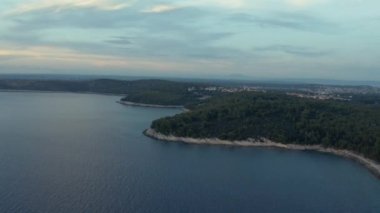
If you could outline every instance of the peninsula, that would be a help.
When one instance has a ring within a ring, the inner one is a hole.
[[[144,131],[147,136],[161,140],[200,144],[274,147],[299,150],[311,150],[335,154],[353,159],[363,164],[380,178],[380,119],[380,112],[377,107],[333,100],[317,100],[305,99],[274,93],[243,92],[235,94],[221,96],[212,98],[204,103],[194,107],[191,111],[173,116],[159,119],[153,122],[150,129]]]
[[[117,101],[117,103],[128,106],[135,106],[144,107],[161,108],[177,108],[182,109],[185,107],[181,105],[167,105],[151,104],[139,103],[126,101],[120,100],[121,101]]]
[[[380,123],[379,96],[377,88],[305,85],[291,86],[282,85],[278,87],[270,84],[265,86],[222,85],[216,86],[212,83],[201,83],[179,82],[153,79],[128,81],[107,79],[87,80],[36,80],[4,79],[0,81],[0,90],[17,91],[77,92],[82,93],[116,94],[124,96],[117,102],[123,105],[168,108],[175,108],[190,109],[184,113],[169,117],[159,119],[153,122],[150,129],[144,133],[148,136],[162,140],[204,144],[217,144],[247,146],[264,146],[303,150],[312,150],[331,153],[351,158],[365,165],[375,174],[380,175],[379,163],[380,159]]]

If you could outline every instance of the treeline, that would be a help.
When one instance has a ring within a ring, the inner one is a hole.
[[[182,105],[193,104],[199,102],[199,98],[203,95],[193,91],[189,91],[189,88],[203,86],[203,84],[188,83],[182,82],[177,82],[157,80],[152,80],[143,84],[135,85],[133,92],[128,93],[126,97],[121,100],[124,101],[128,101],[132,102],[149,104],[170,105]]]
[[[303,99],[275,93],[262,93],[242,92],[244,93],[233,94],[212,98],[206,102],[195,107],[189,112],[157,120],[152,123],[151,127],[157,131],[167,135],[171,134],[177,136],[199,138],[217,138],[229,140],[244,140],[250,138],[266,138],[283,143],[294,143],[308,145],[320,144],[324,146],[350,150],[361,153],[370,158],[380,161],[380,108],[357,103]]]
[[[106,79],[101,79],[97,80],[76,81],[62,80],[0,80],[0,90],[23,90],[65,92],[87,92],[94,93],[117,94],[127,95],[121,100],[128,101],[149,104],[176,105],[181,105],[195,103],[201,95],[187,90],[189,89],[187,88],[200,86],[198,84],[160,80],[144,80],[126,81]]]
[[[148,104],[169,105],[184,105],[198,102],[199,97],[186,91],[182,92],[178,91],[167,92],[157,91],[140,91],[142,92],[138,92],[127,95],[126,97],[121,100],[123,101],[127,101],[131,102]]]
[[[5,90],[20,90],[43,91],[81,92],[107,93],[114,94],[124,94],[130,87],[127,82],[123,81],[104,79],[98,80],[79,81],[59,80],[0,80],[0,89]]]

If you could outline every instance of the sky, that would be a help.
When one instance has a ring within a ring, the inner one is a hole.
[[[122,75],[225,78],[265,78],[308,79],[367,80],[380,81],[380,0],[174,0],[34,0],[1,0],[0,9],[0,73],[14,74],[21,73]]]

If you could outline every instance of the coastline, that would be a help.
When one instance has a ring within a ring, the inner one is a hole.
[[[342,150],[331,148],[326,148],[319,145],[308,145],[288,144],[284,144],[272,141],[268,139],[263,138],[260,140],[249,139],[244,141],[233,141],[223,140],[215,138],[216,139],[209,138],[201,139],[181,137],[178,137],[170,135],[165,135],[157,132],[150,128],[143,132],[146,136],[154,139],[162,141],[175,142],[179,142],[191,144],[210,145],[240,146],[245,147],[260,147],[277,148],[293,150],[304,151],[315,151],[323,153],[328,153],[354,160],[364,166],[372,173],[378,178],[380,179],[380,164],[357,153],[350,151],[346,150]]]
[[[144,107],[161,108],[168,108],[181,109],[185,109],[184,106],[178,105],[165,105],[149,104],[139,103],[124,101],[117,101],[117,103],[128,106],[133,106]]]
[[[24,93],[61,93],[77,94],[81,94],[98,95],[102,95],[120,97],[124,97],[125,95],[125,94],[107,93],[89,92],[83,92],[79,91],[77,92],[73,91],[69,91],[61,90],[63,91],[57,90],[57,91],[39,90],[23,90],[5,89],[0,89],[0,92],[7,92]]]

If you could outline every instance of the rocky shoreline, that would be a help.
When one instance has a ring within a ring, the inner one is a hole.
[[[267,147],[287,149],[293,150],[308,151],[316,151],[324,153],[328,153],[333,154],[351,159],[356,161],[363,165],[373,173],[376,177],[380,179],[380,164],[357,153],[351,152],[353,151],[335,149],[331,148],[326,148],[319,145],[307,145],[289,144],[285,144],[274,142],[270,140],[263,138],[259,140],[250,139],[243,141],[235,141],[221,140],[216,138],[214,139],[209,138],[201,139],[181,137],[178,137],[170,135],[165,135],[157,132],[153,129],[148,129],[144,131],[145,135],[154,139],[171,142],[179,142],[192,144],[215,145],[237,146],[252,147]]]
[[[123,105],[132,106],[146,107],[161,108],[172,108],[183,109],[184,107],[185,106],[177,105],[165,105],[149,104],[139,103],[124,101],[118,101],[116,102]]]

